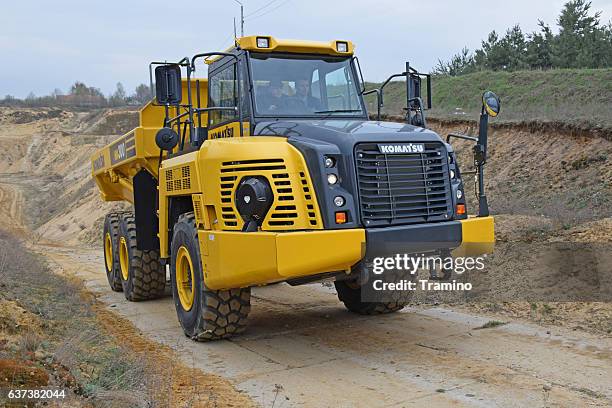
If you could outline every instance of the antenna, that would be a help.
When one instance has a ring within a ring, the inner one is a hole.
[[[236,20],[234,16],[233,20],[234,34],[234,39],[238,38],[237,37],[236,28]]]
[[[245,36],[244,35],[244,8],[243,4],[239,1],[238,0],[234,0],[236,3],[240,5],[240,17],[241,23],[240,21],[241,29],[241,37]]]

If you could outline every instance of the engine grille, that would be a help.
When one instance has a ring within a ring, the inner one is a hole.
[[[288,169],[284,160],[279,158],[277,159],[263,159],[223,162],[220,171],[221,219],[223,228],[229,230],[238,230],[242,227],[243,223],[234,203],[235,192],[241,179],[251,176],[262,176],[267,178],[275,196],[275,201],[264,221],[263,230],[278,230],[319,228],[320,224],[314,209],[315,198],[312,193],[311,187],[304,171],[299,171],[299,178]]]
[[[446,150],[441,143],[424,143],[425,149],[423,153],[384,154],[380,152],[376,143],[364,143],[356,145],[355,154],[362,222],[368,227],[440,221],[448,220],[452,212],[452,203]]]

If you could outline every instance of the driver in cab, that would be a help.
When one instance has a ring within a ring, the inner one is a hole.
[[[304,110],[311,111],[316,111],[321,109],[321,104],[319,99],[310,95],[310,91],[311,85],[310,81],[306,79],[300,79],[296,81],[296,93],[294,97],[303,105]]]
[[[321,104],[319,99],[310,95],[310,82],[306,79],[300,79],[295,82],[295,93],[291,97],[283,92],[283,84],[279,79],[270,80],[270,84],[265,88],[265,92],[262,96],[262,103],[265,112],[274,113],[285,113],[289,112],[294,113],[311,113],[320,109]]]

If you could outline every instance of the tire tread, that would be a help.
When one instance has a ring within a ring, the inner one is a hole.
[[[158,250],[139,250],[137,246],[135,218],[132,212],[124,212],[121,219],[123,230],[128,247],[128,251],[131,255],[129,277],[131,281],[131,286],[124,281],[124,293],[127,300],[134,301],[139,301],[156,299],[164,296],[166,284],[166,274],[165,267],[161,264]]]
[[[242,333],[246,328],[246,324],[251,305],[250,306],[251,288],[240,288],[225,290],[214,290],[206,288],[203,282],[202,297],[202,304],[201,317],[198,321],[198,324],[191,333],[185,333],[192,339],[198,341],[210,341],[228,338],[236,334]],[[177,224],[186,224],[191,234],[189,238],[198,244],[197,230],[195,218],[193,211],[182,215],[178,219]]]

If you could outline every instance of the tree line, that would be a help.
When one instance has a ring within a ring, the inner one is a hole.
[[[25,99],[20,99],[10,95],[6,95],[3,99],[0,99],[0,105],[8,106],[45,107],[59,106],[78,107],[105,107],[136,106],[143,105],[151,99],[151,94],[150,87],[145,84],[141,84],[136,87],[133,93],[128,95],[120,81],[116,86],[116,90],[112,94],[105,96],[99,88],[88,86],[84,82],[76,81],[65,94],[62,90],[56,88],[50,95],[40,96],[36,96],[32,91]]]
[[[440,60],[434,70],[433,74],[456,76],[483,70],[504,71],[529,70],[544,70],[556,68],[605,68],[612,67],[612,22],[603,25],[600,20],[601,12],[591,13],[591,3],[584,0],[572,0],[565,3],[557,20],[558,32],[554,32],[544,21],[538,20],[539,31],[525,34],[519,25],[509,28],[502,37],[496,31],[492,31],[482,43],[481,48],[472,53],[467,47],[447,61]]]

